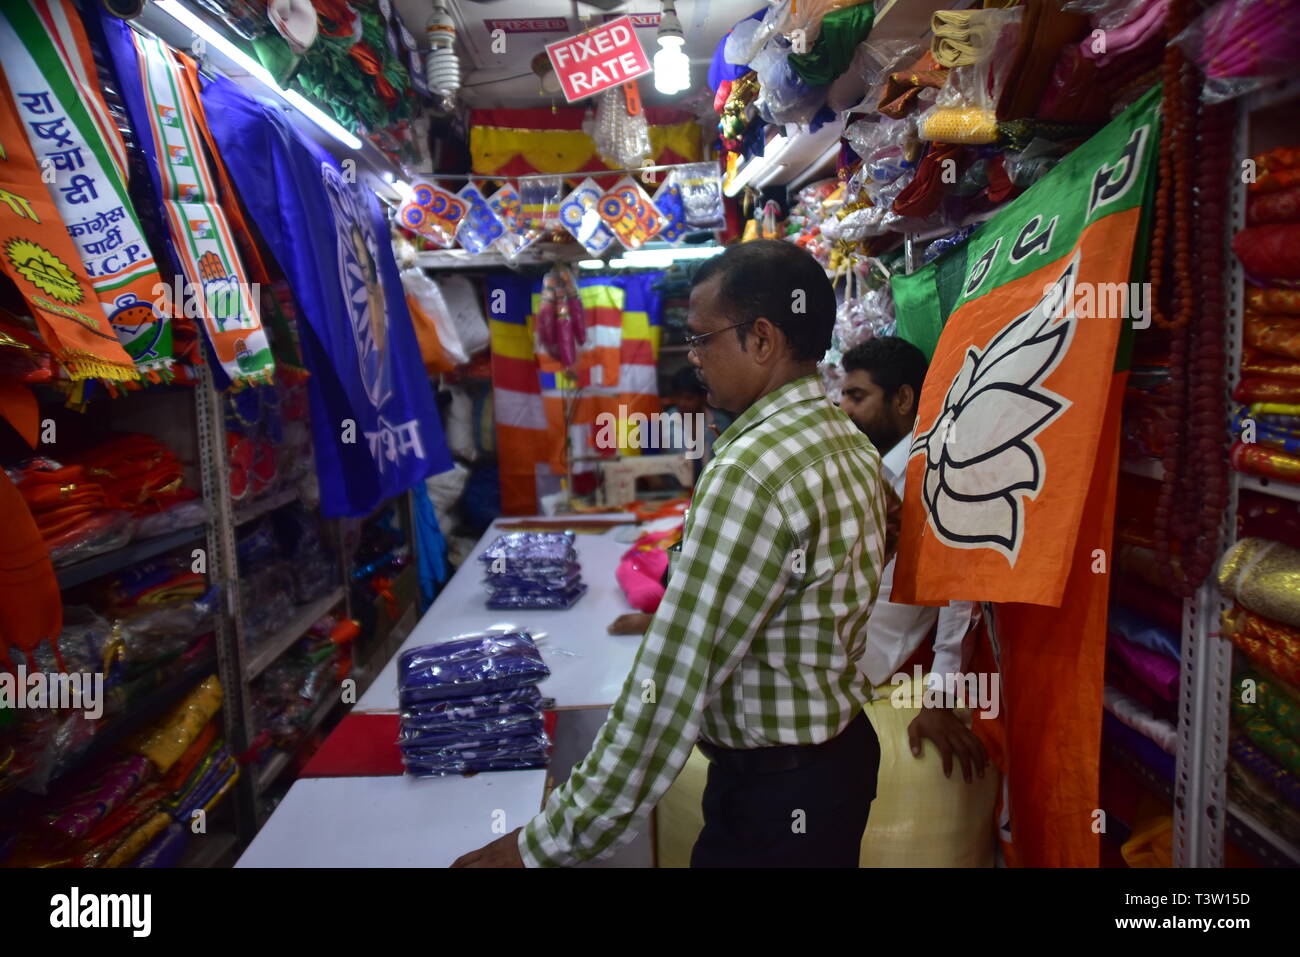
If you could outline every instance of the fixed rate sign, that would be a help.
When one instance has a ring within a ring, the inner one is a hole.
[[[625,15],[582,34],[547,44],[546,50],[569,103],[624,83],[651,72],[650,64],[636,36],[631,18]]]

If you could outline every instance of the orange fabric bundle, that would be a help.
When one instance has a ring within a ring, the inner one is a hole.
[[[1300,315],[1300,290],[1249,286],[1246,291],[1246,302],[1249,310],[1259,313],[1283,313]]]
[[[1242,375],[1290,379],[1300,379],[1300,361],[1270,355],[1247,346],[1243,346]]]
[[[1256,665],[1270,670],[1282,680],[1292,685],[1300,685],[1300,631],[1253,613],[1238,603],[1222,613],[1222,633]]]
[[[1300,183],[1300,147],[1279,147],[1254,157],[1256,168],[1256,181],[1248,185],[1248,192],[1253,194],[1275,192]]]
[[[439,338],[434,320],[422,308],[414,296],[408,294],[406,298],[422,359],[427,372],[431,375],[454,371],[455,364],[448,355]]]
[[[142,434],[125,434],[109,438],[75,460],[86,469],[86,475],[102,486],[107,508],[138,513],[157,512],[182,501],[197,498],[197,491],[183,487],[183,469],[181,461],[171,449],[154,437]]]
[[[1268,353],[1294,359],[1300,359],[1300,317],[1269,315],[1247,312],[1245,320],[1245,340],[1248,345]]]

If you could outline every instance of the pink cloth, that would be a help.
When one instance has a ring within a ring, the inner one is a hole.
[[[1134,644],[1115,632],[1110,632],[1108,639],[1108,649],[1116,655],[1127,670],[1163,699],[1171,702],[1177,700],[1178,694],[1179,664],[1163,655],[1149,651]]]
[[[1163,28],[1169,0],[1151,0],[1135,18],[1122,26],[1112,30],[1104,31],[1104,51],[1095,49],[1099,45],[1091,32],[1079,45],[1084,56],[1092,60],[1099,66],[1106,66],[1117,57],[1141,45]]]

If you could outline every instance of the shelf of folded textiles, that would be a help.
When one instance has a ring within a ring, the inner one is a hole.
[[[235,519],[236,525],[242,525],[261,517],[269,512],[291,503],[299,499],[301,494],[299,486],[295,484],[288,487],[269,494],[260,499],[235,508]]]
[[[126,545],[61,567],[56,567],[56,577],[61,588],[67,589],[130,567],[184,545],[203,539],[206,534],[206,527],[201,525],[181,529],[158,537],[130,542]]]
[[[1161,749],[1155,742],[1124,724],[1108,711],[1103,711],[1102,749],[1119,764],[1131,772],[1155,794],[1172,804],[1176,763],[1174,757]]]
[[[1162,480],[1164,472],[1163,465],[1158,459],[1121,459],[1120,469],[1122,473],[1144,477],[1156,480]]]
[[[97,757],[102,756],[130,735],[141,729],[179,703],[183,696],[205,678],[217,671],[217,654],[214,646],[200,655],[173,676],[165,679],[155,689],[145,692],[136,700],[128,702],[129,711],[113,716],[106,716],[103,725],[81,752],[72,757],[47,783],[46,791],[60,780]],[[44,797],[19,788],[0,794],[0,820],[10,819],[17,810]]]
[[[312,713],[303,731],[298,743],[289,749],[277,751],[257,772],[255,791],[260,795],[281,774],[290,763],[302,742],[307,740],[325,721],[338,704],[342,704],[342,699],[335,688],[330,687]]]
[[[1230,796],[1228,803],[1226,830],[1228,839],[1266,866],[1289,867],[1300,865],[1300,847],[1277,834],[1252,812],[1244,808]]]
[[[264,642],[259,650],[251,656],[246,667],[246,680],[252,680],[303,636],[311,625],[345,599],[345,588],[339,585],[324,596],[297,609],[292,619]]]
[[[221,865],[225,859],[236,851],[238,842],[237,836],[233,832],[221,831],[212,833],[192,835],[179,863],[181,868],[209,869]]]
[[[1250,490],[1293,501],[1300,501],[1300,484],[1244,473],[1240,473],[1238,477],[1238,488]]]

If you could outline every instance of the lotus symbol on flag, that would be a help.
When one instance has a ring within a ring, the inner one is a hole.
[[[970,347],[933,426],[914,440],[910,456],[925,455],[926,464],[922,495],[930,527],[944,544],[958,548],[991,548],[1004,554],[1014,567],[1024,536],[1024,499],[1037,497],[1046,479],[1045,457],[1034,439],[1071,405],[1070,401],[1040,386],[1069,351],[1077,323],[1072,304],[1080,254],[1076,253],[1062,275],[1045,289],[1041,299],[1002,328],[982,350]]]

